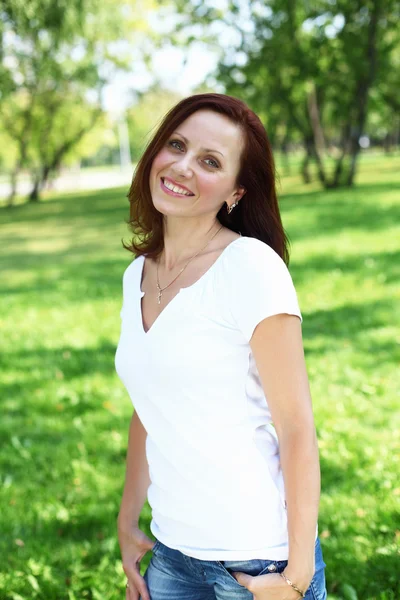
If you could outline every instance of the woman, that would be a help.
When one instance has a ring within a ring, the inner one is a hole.
[[[322,600],[326,598],[324,567],[317,526],[320,485],[318,448],[302,342],[301,316],[296,293],[288,268],[287,240],[282,226],[275,190],[274,161],[264,128],[258,117],[239,99],[219,94],[200,94],[184,99],[168,112],[138,164],[129,195],[131,209],[130,224],[135,236],[129,248],[137,257],[124,272],[121,334],[116,355],[116,368],[131,397],[135,409],[130,426],[125,484],[118,520],[119,541],[127,583],[127,600],[251,600],[295,600],[299,598]],[[155,544],[137,526],[146,495],[152,510],[151,530],[156,538]],[[140,560],[150,549],[154,552],[143,578],[140,574]]]

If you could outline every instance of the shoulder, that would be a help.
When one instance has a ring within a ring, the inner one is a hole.
[[[247,237],[233,244],[230,252],[225,254],[223,268],[223,281],[221,285],[221,293],[224,310],[230,314],[231,321],[244,335],[248,343],[258,322],[270,316],[282,313],[296,314],[301,318],[296,291],[290,274],[285,262],[273,248],[259,239]]]
[[[141,255],[134,258],[125,269],[122,276],[124,285],[133,279],[141,269],[143,260],[145,256]]]
[[[269,269],[280,270],[287,270],[286,264],[276,251],[266,243],[256,238],[250,237],[242,237],[239,241],[233,244],[231,260],[235,268],[243,268],[246,270],[265,271]]]
[[[282,293],[289,293],[294,284],[287,265],[277,252],[266,243],[256,238],[244,237],[231,245],[231,251],[225,254],[222,266],[223,271],[222,276],[231,292],[241,295],[256,294],[276,294],[278,290]]]

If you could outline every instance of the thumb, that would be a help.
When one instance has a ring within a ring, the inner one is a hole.
[[[250,575],[245,573],[240,572],[236,572],[232,572],[233,577],[237,580],[239,584],[247,588],[248,589],[249,584],[250,586],[251,580],[254,578]]]

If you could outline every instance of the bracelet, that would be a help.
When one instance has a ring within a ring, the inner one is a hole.
[[[301,596],[304,599],[306,594],[302,591],[289,579],[286,576],[283,572],[280,572],[279,575],[283,578],[284,578],[288,585],[289,585],[295,589]]]

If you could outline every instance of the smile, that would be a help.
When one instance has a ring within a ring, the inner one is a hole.
[[[164,178],[160,178],[161,184],[161,189],[168,194],[177,197],[188,196],[192,196],[195,195],[178,186],[173,184],[168,180]]]

